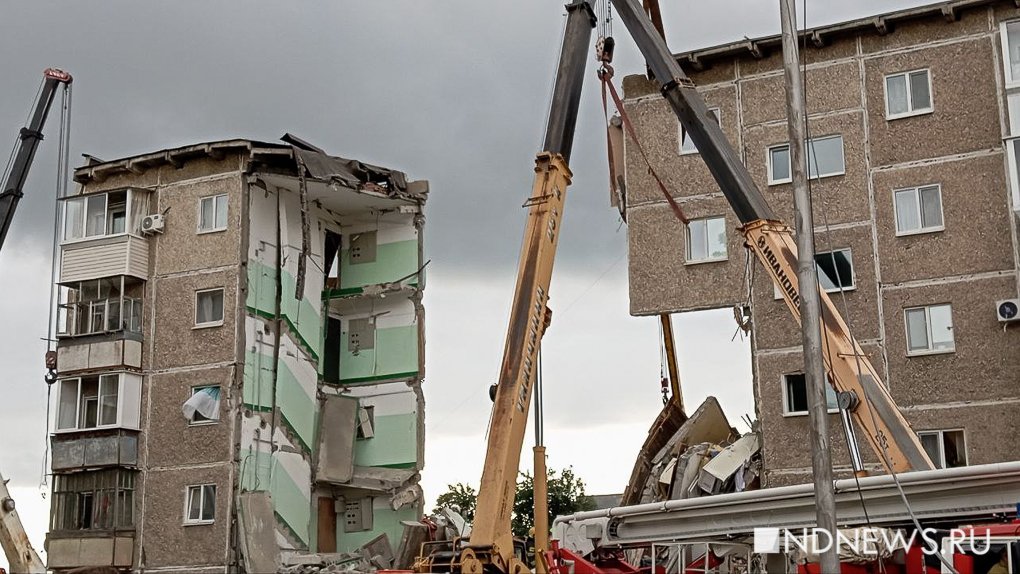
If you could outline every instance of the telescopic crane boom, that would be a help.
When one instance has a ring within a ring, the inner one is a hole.
[[[23,195],[24,186],[39,143],[43,138],[42,130],[57,90],[60,85],[70,86],[73,78],[67,73],[59,69],[49,68],[44,71],[44,81],[28,125],[21,129],[17,149],[6,180],[2,182],[2,191],[0,191],[0,250],[2,248],[19,201]]]

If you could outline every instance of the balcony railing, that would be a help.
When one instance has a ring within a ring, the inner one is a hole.
[[[142,322],[142,299],[124,297],[84,302],[63,304],[59,306],[58,324],[61,328],[58,336],[78,336],[120,331],[140,333]]]

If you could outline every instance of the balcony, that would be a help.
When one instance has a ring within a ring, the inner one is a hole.
[[[138,461],[138,432],[124,429],[112,429],[78,434],[55,434],[51,437],[52,453],[51,469],[55,472],[64,472],[90,468],[117,466],[135,467]]]
[[[47,563],[49,569],[111,566],[123,569],[132,566],[134,545],[134,497],[136,472],[128,469],[106,469],[66,474],[55,474],[50,519],[50,531],[47,536]]]
[[[63,211],[63,229],[59,283],[64,284],[120,275],[147,279],[149,263],[148,241],[140,235],[140,226],[148,207],[148,193],[142,190],[126,189],[104,193],[71,197],[64,200]]]
[[[58,369],[62,373],[99,369],[141,368],[142,315],[143,305],[141,298],[144,288],[142,281],[131,277],[120,276],[111,278],[78,282],[61,288],[58,310]]]

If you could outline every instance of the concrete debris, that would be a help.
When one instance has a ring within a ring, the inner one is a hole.
[[[267,491],[245,492],[239,495],[239,536],[242,546],[242,560],[247,572],[270,572],[277,568],[280,560],[279,549],[275,539],[275,521],[272,497]]]
[[[284,564],[275,571],[279,574],[311,574],[374,573],[379,569],[360,554],[346,553],[336,554],[302,554],[285,560]]]
[[[699,480],[699,488],[708,494],[717,494],[724,491],[737,492],[743,490],[746,486],[744,471],[748,469],[752,458],[760,450],[760,446],[757,434],[752,432],[743,436],[732,444],[721,451],[705,464],[700,473]]]
[[[429,527],[420,522],[408,521],[402,521],[403,531],[401,539],[394,557],[393,568],[399,570],[411,568],[415,559],[418,555],[422,544],[428,540],[429,532]]]
[[[424,494],[419,484],[415,483],[402,488],[393,493],[390,500],[390,506],[395,511],[423,500]]]

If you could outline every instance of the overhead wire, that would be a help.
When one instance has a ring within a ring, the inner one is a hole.
[[[858,373],[863,373],[861,351],[854,332],[853,323],[846,297],[846,290],[836,268],[836,280],[843,310],[843,314],[852,343],[855,365]],[[923,528],[912,508],[896,472],[883,445],[878,452],[894,482],[900,497],[916,530],[920,532]],[[819,194],[822,200],[822,214],[826,246],[835,270],[835,256],[832,248],[831,227],[828,219],[824,185]],[[809,115],[807,111],[807,96],[806,63],[801,68],[803,98],[805,103],[804,116],[806,140],[810,143],[810,132]],[[960,574],[941,553],[934,542],[925,538],[925,542],[929,544],[929,548],[952,574]],[[878,426],[874,404],[866,389],[862,384],[863,399],[867,406],[867,410],[874,428]],[[866,523],[870,524],[857,473],[853,473],[863,512],[865,513]],[[808,145],[808,151],[814,163],[817,177],[819,170],[817,152],[814,146]],[[827,332],[823,328],[822,333],[826,340],[826,347],[830,365],[833,364],[831,343]],[[807,0],[802,0],[803,21],[807,30]],[[812,192],[810,168],[807,181],[809,196]],[[852,448],[851,438],[844,427],[848,448]],[[801,40],[806,51],[807,34]],[[813,228],[809,233],[814,233]]]

